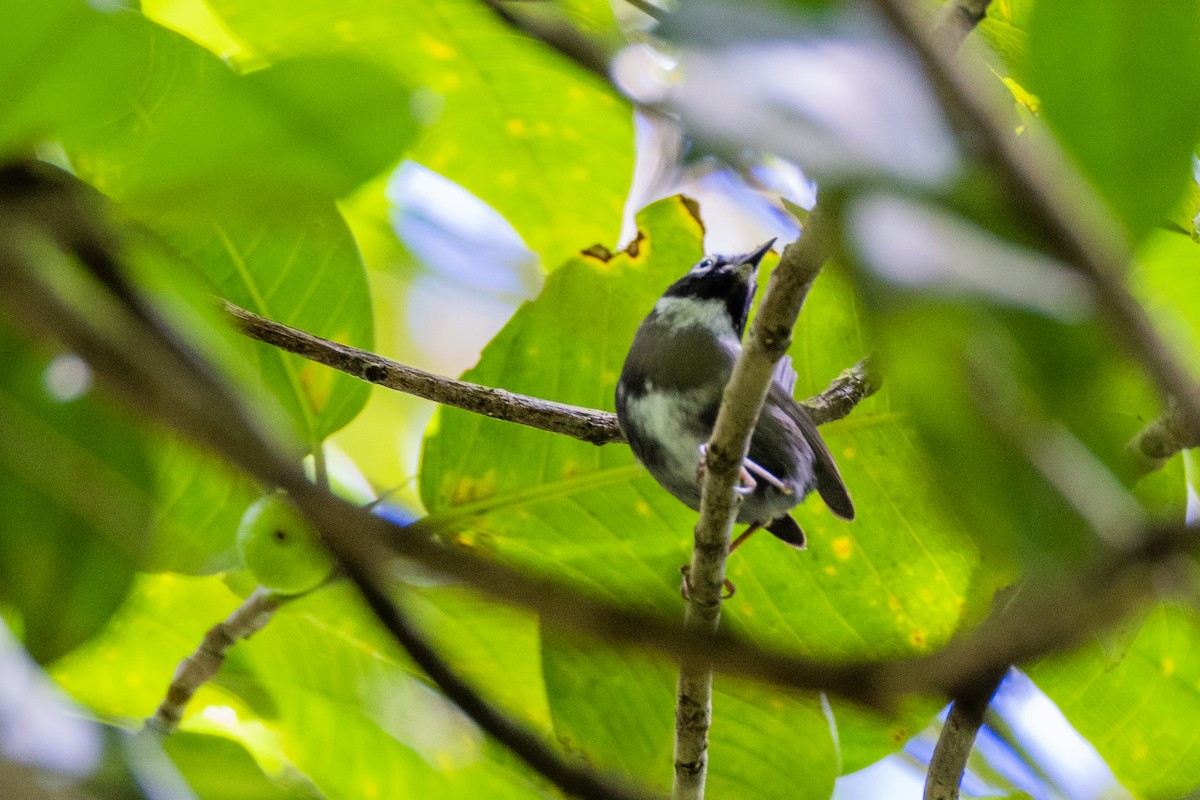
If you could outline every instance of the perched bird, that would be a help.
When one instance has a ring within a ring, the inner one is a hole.
[[[741,341],[757,283],[755,270],[773,244],[773,239],[750,253],[734,256],[708,255],[667,289],[637,330],[616,388],[616,406],[619,423],[636,457],[665,489],[692,509],[699,509],[704,448],[712,432],[724,390],[742,346]],[[788,512],[815,488],[832,512],[850,521],[855,509],[836,465],[806,409],[792,398],[796,374],[786,356],[776,369],[762,413],[754,431],[737,489],[742,496],[736,521],[752,526],[734,545],[761,526],[793,547],[806,548],[804,532]]]

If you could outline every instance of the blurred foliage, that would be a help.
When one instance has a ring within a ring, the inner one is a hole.
[[[404,293],[420,268],[392,224],[385,185],[394,167],[410,158],[464,187],[499,211],[541,260],[547,282],[482,349],[467,381],[610,411],[615,382],[635,327],[663,290],[705,252],[703,215],[669,180],[635,190],[636,237],[619,251],[637,154],[631,104],[600,78],[510,29],[478,0],[270,0],[146,0],[143,12],[124,3],[0,0],[0,157],[49,160],[97,190],[133,279],[180,334],[226,374],[298,459],[364,416],[374,428],[339,442],[380,491],[404,480],[418,402],[380,396],[361,381],[239,336],[226,325],[214,296],[341,343],[386,351],[410,339]],[[728,565],[738,592],[724,608],[725,625],[757,642],[822,659],[891,659],[928,653],[989,612],[996,590],[1028,574],[1053,575],[1116,543],[1138,519],[1181,520],[1187,493],[1182,458],[1139,480],[1125,443],[1162,410],[1148,378],[1067,267],[1042,254],[1015,198],[964,148],[946,148],[947,127],[912,64],[874,84],[870,65],[898,63],[876,28],[826,2],[779,8],[709,3],[676,23],[671,52],[684,63],[716,65],[721,82],[687,88],[687,121],[746,161],[786,139],[785,154],[847,188],[845,246],[813,286],[791,344],[800,397],[818,393],[841,371],[872,352],[886,368],[885,388],[823,431],[860,512],[848,525],[813,498],[796,510],[811,547],[800,554],[763,535],[738,551]],[[238,518],[263,489],[207,452],[108,404],[77,358],[32,346],[0,320],[0,616],[51,677],[95,718],[132,730],[157,707],[177,665],[253,588],[231,547]],[[555,797],[559,794],[451,706],[377,625],[347,585],[335,584],[285,606],[264,630],[233,648],[216,680],[200,689],[166,752],[198,798]],[[1014,101],[1017,136],[1055,135],[1138,247],[1128,282],[1187,365],[1200,362],[1200,251],[1195,243],[1199,7],[1193,2],[995,0],[965,58]],[[600,447],[444,407],[424,432],[416,494],[447,542],[618,602],[679,616],[679,579],[696,517],[651,481],[622,444]],[[404,570],[393,593],[458,671],[491,700],[573,754],[664,788],[671,777],[674,665],[541,628],[536,617]],[[1194,607],[1159,604],[1079,649],[1024,666],[1136,797],[1169,798],[1200,788],[1195,732],[1200,640]],[[915,698],[890,719],[838,701],[718,677],[709,782],[714,797],[829,797],[836,779],[896,752],[933,719],[942,698]],[[645,15],[595,0],[565,0],[525,10],[551,22],[569,21],[610,47],[647,40]],[[817,79],[798,95],[787,71],[797,60],[829,68],[862,103],[840,105]],[[71,270],[42,241],[11,235],[13,251],[45,258],[47,275]],[[779,69],[759,70],[757,44],[786,38],[799,50],[771,49]],[[72,298],[104,325],[106,311],[80,282]],[[125,773],[113,796],[137,796]]]

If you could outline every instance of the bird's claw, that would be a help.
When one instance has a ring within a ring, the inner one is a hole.
[[[680,571],[683,577],[680,590],[681,596],[685,599],[690,599],[691,586],[690,573],[690,565],[684,564],[680,566]],[[721,595],[721,600],[727,600],[736,594],[736,585],[726,577],[723,581],[723,592]]]
[[[755,470],[770,483],[780,488],[787,493],[792,493],[780,481],[764,469],[749,459],[746,459],[740,472],[738,484],[734,489],[735,493],[742,496],[747,496],[753,493],[758,485],[750,470]],[[701,443],[698,448],[699,458],[697,469],[697,480],[702,482],[706,469],[707,443]]]
[[[793,490],[770,472],[747,457],[744,462],[743,472],[752,472],[783,493],[788,495],[793,494]]]

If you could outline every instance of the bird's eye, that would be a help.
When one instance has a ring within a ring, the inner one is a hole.
[[[697,264],[694,269],[698,271],[702,271],[707,270],[711,268],[715,265],[715,260],[711,258],[705,258]]]

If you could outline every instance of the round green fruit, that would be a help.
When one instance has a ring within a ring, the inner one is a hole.
[[[237,534],[237,545],[245,566],[262,586],[281,594],[299,594],[315,588],[327,578],[333,567],[333,560],[322,546],[316,533],[284,494],[274,493],[260,498],[247,509],[240,522]]]

